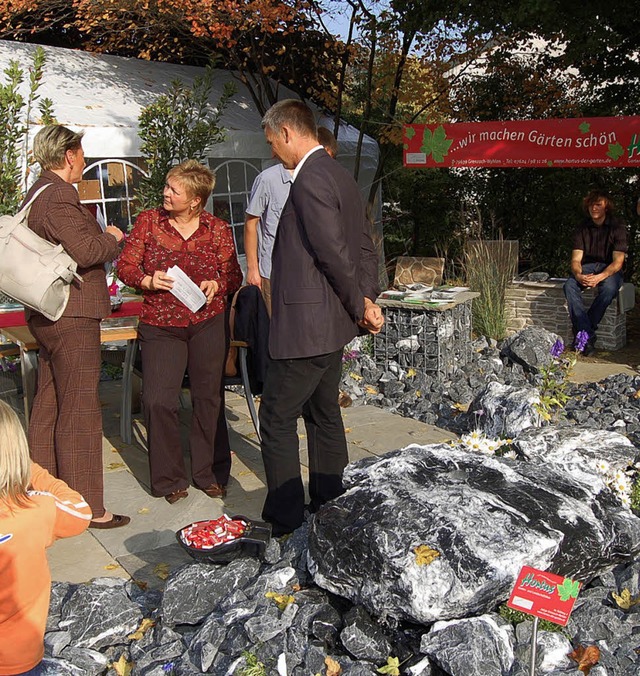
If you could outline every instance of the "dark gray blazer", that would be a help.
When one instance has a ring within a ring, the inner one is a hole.
[[[377,258],[359,189],[352,175],[322,149],[314,152],[308,157],[295,179],[280,219],[273,251],[271,280],[272,288],[272,314],[269,345],[271,357],[277,359],[308,357],[329,353],[340,349],[360,332],[356,322],[363,318],[364,296],[375,300],[379,292]]]

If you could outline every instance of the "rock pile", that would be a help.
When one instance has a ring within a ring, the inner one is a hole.
[[[345,475],[346,494],[326,505],[289,539],[271,540],[263,560],[239,559],[226,566],[192,563],[171,574],[163,592],[142,590],[130,582],[101,578],[88,585],[54,584],[47,636],[46,675],[114,675],[130,664],[132,676],[192,675],[196,674],[326,676],[332,659],[345,676],[374,676],[381,667],[401,664],[400,673],[415,676],[524,676],[528,673],[531,621],[514,626],[498,613],[523,563],[590,582],[580,594],[566,633],[539,632],[538,674],[579,674],[569,655],[579,645],[597,645],[602,655],[590,676],[629,676],[640,673],[640,617],[633,604],[640,592],[640,564],[631,562],[640,549],[640,520],[620,504],[593,468],[602,458],[615,467],[625,467],[636,460],[636,449],[621,434],[538,427],[522,433],[515,445],[518,459],[486,457],[457,445],[413,446],[349,465]],[[630,602],[617,606],[613,593]]]
[[[472,405],[491,382],[519,390],[539,386],[541,381],[540,368],[550,360],[550,348],[558,336],[538,327],[528,327],[500,345],[482,338],[473,342],[471,357],[465,365],[457,369],[444,381],[413,369],[401,367],[392,363],[385,371],[365,354],[344,364],[342,386],[355,405],[369,404],[461,434],[480,426],[480,409]],[[569,398],[558,424],[616,431],[625,434],[640,448],[640,376],[620,375],[610,377],[598,383],[576,384],[568,383],[566,390]]]

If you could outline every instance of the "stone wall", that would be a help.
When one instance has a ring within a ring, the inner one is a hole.
[[[568,346],[573,343],[573,334],[563,290],[563,281],[552,281],[540,282],[525,281],[512,283],[506,293],[506,309],[509,334],[530,326],[539,326],[559,335]],[[626,345],[626,314],[618,310],[618,304],[615,300],[607,310],[597,332],[597,348],[612,351],[620,349]],[[587,306],[592,302],[594,293],[591,289],[582,293]]]

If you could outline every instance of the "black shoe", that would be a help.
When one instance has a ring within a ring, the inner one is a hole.
[[[586,344],[582,353],[585,356],[589,356],[593,354],[596,350],[595,345],[596,339],[594,335],[593,337],[589,338],[589,339]]]

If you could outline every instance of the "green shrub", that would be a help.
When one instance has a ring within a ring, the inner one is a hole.
[[[0,86],[0,215],[16,213],[26,188],[26,173],[29,163],[27,143],[29,126],[34,123],[31,119],[33,107],[39,97],[37,92],[41,83],[46,58],[44,50],[39,47],[34,54],[33,64],[29,69],[29,82],[26,98],[20,92],[25,79],[25,74],[17,61],[11,60],[4,72],[7,81]],[[44,125],[54,123],[51,99],[44,99],[38,103],[41,118],[36,122]]]

